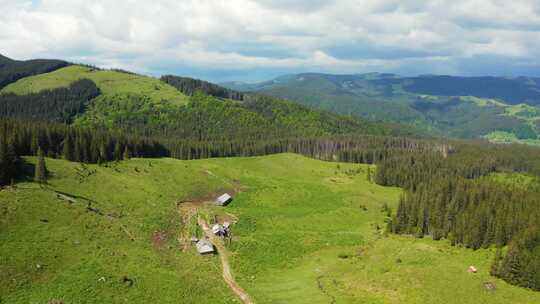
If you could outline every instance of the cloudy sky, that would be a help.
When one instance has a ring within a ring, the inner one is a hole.
[[[408,75],[425,74],[502,75],[506,76],[529,75],[540,76],[540,1],[536,0],[314,0],[289,1],[285,0],[132,0],[0,0],[0,54],[17,59],[42,58],[58,58],[106,67],[122,68],[153,75],[169,73],[197,77],[214,81],[240,80],[245,81],[265,80],[278,75],[308,71],[338,73],[391,72]]]

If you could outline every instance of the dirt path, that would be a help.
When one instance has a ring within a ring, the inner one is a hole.
[[[226,283],[241,300],[246,304],[252,304],[254,303],[246,292],[239,285],[235,280],[230,268],[230,266],[226,252],[226,250],[221,239],[220,239],[214,235],[206,222],[202,219],[198,217],[198,223],[203,229],[207,237],[214,245],[216,247],[221,260],[223,272],[223,278]]]
[[[193,217],[196,217],[197,211],[195,207],[186,204],[185,206],[178,205],[178,211],[181,218],[181,222],[184,227],[189,227],[191,223]],[[184,228],[178,238],[178,240],[182,247],[182,251],[186,251],[190,248],[191,242],[191,235],[189,229]]]

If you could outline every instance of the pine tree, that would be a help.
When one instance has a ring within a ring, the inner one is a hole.
[[[122,155],[121,154],[121,147],[119,141],[116,141],[114,148],[114,153],[113,151],[114,156],[113,157],[115,161],[117,161],[121,160]]]
[[[371,168],[369,167],[367,168],[366,179],[369,183],[370,182],[372,181],[371,172]]]
[[[68,134],[67,134],[64,140],[63,147],[63,155],[64,159],[72,161],[74,160],[73,149],[73,142],[71,136]]]
[[[128,146],[126,145],[124,149],[123,155],[123,159],[125,160],[129,160],[131,157],[130,151]]]
[[[35,169],[35,181],[41,184],[45,184],[47,179],[47,171],[43,150],[39,147],[37,152],[38,156],[37,163]]]
[[[3,137],[0,137],[0,185],[6,184],[7,183],[9,178],[10,178],[8,171],[8,162],[9,162],[7,149],[7,145],[3,139]]]

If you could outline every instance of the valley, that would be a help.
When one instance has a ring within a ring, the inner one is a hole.
[[[540,1],[286,1],[278,0],[130,1],[3,0],[0,37],[0,304],[526,304],[540,303],[540,44]]]
[[[186,224],[176,210],[182,202],[212,200],[216,193],[239,190],[228,207],[208,206],[198,210],[210,220],[227,212],[239,220],[232,226],[233,240],[226,244],[232,269],[237,281],[257,303],[509,303],[532,303],[540,300],[538,293],[510,285],[488,274],[494,249],[475,250],[450,246],[448,242],[385,234],[384,229],[387,216],[384,206],[395,211],[401,189],[379,186],[366,179],[368,165],[319,161],[292,154],[278,154],[263,157],[225,158],[185,161],[170,159],[134,159],[100,165],[82,164],[55,159],[46,159],[50,177],[44,186],[27,180],[1,190],[0,244],[1,303],[26,303],[58,300],[67,303],[123,302],[198,303],[207,301],[232,304],[238,300],[222,279],[219,256],[200,256],[192,246],[184,251],[178,237]],[[498,289],[489,292],[481,285],[492,281]],[[476,274],[466,273],[468,265],[476,265],[479,270]],[[76,199],[72,202],[62,199],[59,193]],[[35,164],[36,158],[28,157],[28,164]]]
[[[250,92],[241,92],[197,79],[168,75],[156,78],[114,69],[105,69],[53,60],[15,61],[2,57],[10,68],[4,70],[0,106],[0,303],[241,303],[534,303],[540,300],[536,253],[538,246],[540,151],[534,146],[536,127],[540,114],[534,103],[527,99],[505,104],[498,95],[468,96],[439,96],[421,86],[411,92],[410,83],[389,74],[369,74],[361,76],[289,76]],[[212,235],[216,224],[232,224],[227,238]],[[233,201],[225,207],[215,205],[216,198],[225,193],[232,194]],[[528,145],[496,145],[481,138],[495,142],[532,144]],[[376,97],[382,93],[387,99],[382,107]],[[357,96],[364,94],[366,103],[357,104]]]

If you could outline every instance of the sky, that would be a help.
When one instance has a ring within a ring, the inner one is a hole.
[[[540,76],[540,0],[534,0],[332,0],[154,0],[150,1],[128,0],[0,0],[0,54],[16,59],[53,58],[111,68],[120,68],[151,75],[172,74],[199,78],[217,82],[236,80],[250,82],[266,80],[280,75],[305,72],[344,74],[375,72],[388,72],[406,75],[426,74],[520,76]]]

